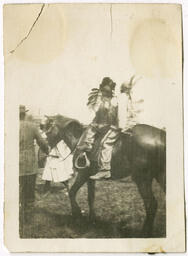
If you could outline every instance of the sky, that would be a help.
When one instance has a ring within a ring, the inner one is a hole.
[[[92,88],[98,87],[104,76],[110,76],[116,83],[116,94],[118,94],[121,83],[130,79],[133,74],[138,80],[133,89],[133,100],[143,99],[144,103],[137,106],[141,111],[138,118],[139,122],[161,127],[166,127],[169,121],[181,107],[180,97],[176,95],[180,92],[182,71],[181,66],[181,18],[179,5],[135,4],[46,4],[42,10],[42,4],[30,4],[28,5],[5,5],[4,10],[4,45],[5,67],[5,93],[10,94],[9,99],[15,107],[24,104],[30,110],[29,114],[40,115],[52,115],[57,113],[75,118],[84,123],[88,123],[92,120],[93,115],[86,106],[88,94]],[[178,106],[174,110],[174,115],[169,115],[170,111],[169,106]]]

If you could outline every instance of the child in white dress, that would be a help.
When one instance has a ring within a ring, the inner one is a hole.
[[[67,184],[66,181],[68,181],[72,176],[74,172],[73,171],[73,166],[72,159],[73,157],[70,149],[62,139],[50,152],[48,157],[47,158],[44,170],[42,177],[42,179],[48,181],[46,184],[48,188],[50,181],[57,182],[61,182],[65,185]]]

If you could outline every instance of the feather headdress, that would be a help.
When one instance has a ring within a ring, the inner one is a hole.
[[[87,105],[89,108],[93,110],[95,107],[97,103],[99,98],[100,98],[101,94],[101,91],[97,88],[93,88],[89,94],[88,96],[88,100]]]
[[[141,79],[141,77],[140,77],[136,79],[134,74],[130,79],[130,80],[125,82],[121,85],[120,90],[122,93],[126,91],[127,91],[129,94],[136,83],[137,81]]]

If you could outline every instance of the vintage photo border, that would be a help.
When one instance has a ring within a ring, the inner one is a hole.
[[[11,251],[17,252],[21,251],[42,252],[146,252],[150,251],[161,252],[163,251],[178,252],[184,251],[184,240],[181,233],[184,228],[184,220],[182,213],[184,213],[184,204],[182,196],[184,192],[183,169],[183,148],[182,109],[180,109],[178,123],[177,127],[167,127],[167,238],[153,239],[99,239],[29,239],[19,239],[18,229],[18,223],[17,219],[18,215],[18,207],[15,211],[15,202],[18,202],[18,184],[16,184],[15,189],[9,181],[17,180],[18,172],[18,152],[16,152],[18,147],[18,140],[13,144],[12,142],[18,134],[18,128],[19,122],[13,118],[18,115],[18,103],[15,98],[11,103],[11,106],[6,104],[6,102],[10,102],[8,94],[5,87],[5,113],[9,113],[9,115],[5,115],[5,145],[11,145],[11,149],[5,147],[5,203],[9,197],[9,202],[5,206],[5,246]],[[176,180],[176,185],[179,189],[179,195],[174,195],[177,199],[180,206],[174,209],[174,203],[170,201],[169,203],[168,195],[172,196],[175,191],[173,182],[171,181]],[[174,153],[170,151],[172,146],[175,150],[178,148],[177,159],[173,159],[170,157]],[[181,104],[182,96],[182,92],[178,91],[180,104]],[[175,228],[172,228],[177,220],[179,221]],[[170,170],[174,170],[175,165],[177,168],[173,174]],[[6,172],[7,167],[10,171],[8,175]],[[10,131],[9,127],[14,127],[14,130]],[[170,139],[174,138],[173,144]],[[174,143],[179,147],[174,147]],[[181,197],[181,201],[179,201],[178,197]],[[96,241],[97,243],[97,250],[96,247]]]

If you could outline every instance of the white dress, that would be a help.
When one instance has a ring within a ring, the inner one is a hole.
[[[43,180],[51,181],[56,182],[62,182],[67,180],[71,178],[73,174],[73,166],[72,159],[73,157],[69,148],[63,140],[61,140],[51,151],[47,159],[46,163],[42,177]]]

